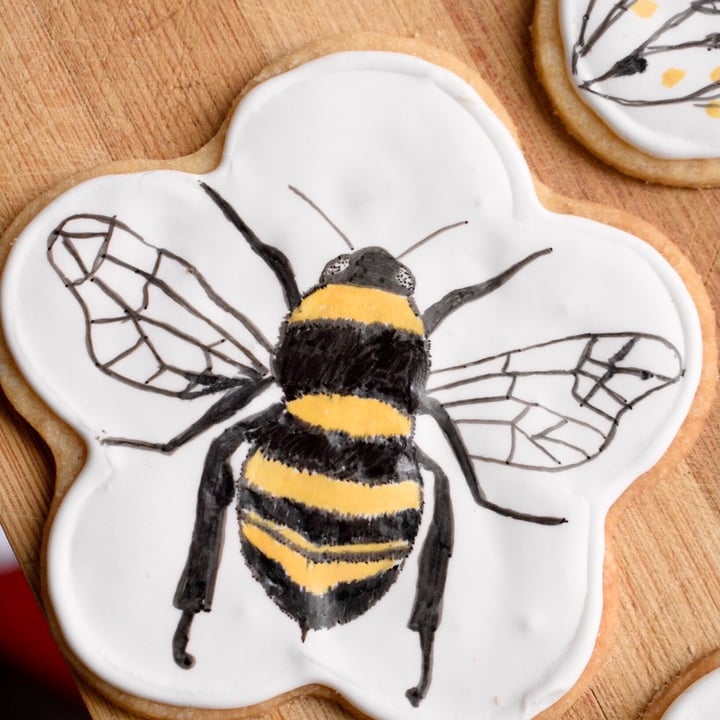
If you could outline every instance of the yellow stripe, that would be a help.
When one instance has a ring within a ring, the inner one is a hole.
[[[274,460],[269,460],[258,451],[247,461],[244,476],[251,485],[269,495],[302,503],[310,507],[345,515],[366,517],[399,512],[421,508],[420,485],[410,480],[380,485],[367,485],[347,480],[334,479],[324,475],[296,469]]]
[[[400,560],[383,560],[364,562],[333,561],[325,563],[316,563],[308,560],[294,550],[285,546],[263,530],[252,525],[245,525],[242,531],[247,540],[268,558],[280,564],[292,581],[310,593],[321,595],[341,583],[363,580],[385,572],[399,564]]]
[[[361,398],[353,395],[325,394],[309,394],[288,402],[287,409],[292,415],[310,424],[328,431],[341,431],[356,437],[391,436],[406,436],[412,434],[412,419],[385,402],[372,398]]]
[[[313,543],[299,533],[287,527],[273,522],[261,517],[256,513],[249,511],[245,517],[246,522],[255,526],[272,531],[281,536],[288,542],[293,545],[296,550],[327,554],[350,554],[354,553],[367,554],[409,549],[409,543],[403,540],[399,540],[380,543],[361,543],[353,544],[321,545]]]
[[[289,317],[289,322],[298,322],[323,319],[330,320],[338,320],[345,319],[366,324],[381,323],[419,335],[424,335],[424,327],[422,321],[413,311],[407,297],[375,288],[336,284],[323,287],[307,296]]]

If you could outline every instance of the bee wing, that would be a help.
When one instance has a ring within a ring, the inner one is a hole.
[[[473,362],[434,371],[427,391],[442,404],[457,426],[472,459],[540,470],[559,470],[584,464],[602,452],[612,440],[622,415],[653,393],[678,381],[683,372],[680,354],[673,345],[662,337],[634,332],[605,334],[583,334],[527,347]]]
[[[700,0],[668,6],[668,14],[661,12],[645,20],[648,35],[636,46],[632,33],[625,33],[624,28],[638,20],[634,13],[627,12],[630,3],[621,4],[608,0],[597,4],[584,15],[574,49],[572,62],[573,70],[577,75],[579,57],[592,54],[595,48],[615,50],[617,59],[597,77],[579,77],[581,87],[619,104],[629,106],[687,104],[700,108],[711,108],[720,96],[718,84],[710,74],[711,64],[706,74],[701,63],[697,73],[690,72],[685,78],[689,60],[695,50],[707,53],[718,47],[720,8],[715,0]],[[637,77],[641,73],[644,78],[643,87],[663,89],[655,96],[637,97]],[[665,74],[673,67],[678,76]],[[595,83],[603,83],[602,88],[595,88]]]
[[[247,317],[224,301],[191,263],[165,249],[155,247],[115,217],[79,213],[67,218],[50,234],[48,241],[48,260],[81,307],[85,318],[87,351],[98,369],[117,380],[147,391],[188,399],[228,389],[265,375],[269,370],[256,356],[271,349],[270,343]]]

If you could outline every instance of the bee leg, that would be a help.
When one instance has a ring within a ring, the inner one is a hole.
[[[248,404],[274,382],[270,376],[244,383],[238,387],[226,393],[215,403],[197,420],[184,430],[166,442],[158,443],[146,441],[115,437],[106,437],[101,440],[102,445],[122,446],[161,452],[169,454],[215,425],[227,420]]]
[[[426,694],[431,681],[433,648],[435,633],[440,624],[442,603],[448,567],[453,545],[453,514],[448,479],[440,466],[416,447],[418,463],[434,475],[434,504],[432,520],[419,556],[419,568],[414,605],[408,625],[410,629],[419,633],[422,656],[422,664],[420,681],[416,686],[406,691],[406,696],[413,706],[417,707]]]
[[[244,441],[251,440],[255,430],[265,425],[281,411],[281,405],[274,405],[261,413],[230,426],[212,441],[206,457],[199,487],[194,528],[185,566],[179,580],[174,598],[174,606],[181,610],[182,614],[173,638],[173,657],[180,667],[188,669],[194,664],[194,658],[186,651],[193,617],[200,611],[210,612],[221,554],[227,508],[236,493],[230,458]]]
[[[543,525],[558,525],[568,522],[565,518],[546,516],[538,516],[513,510],[496,504],[488,500],[478,481],[473,465],[462,438],[454,422],[440,402],[435,399],[426,396],[421,403],[420,411],[432,415],[448,441],[456,457],[475,502],[480,506],[488,509],[502,516]]]
[[[494,291],[511,279],[518,271],[537,259],[552,252],[551,247],[531,254],[507,269],[495,277],[475,285],[457,289],[450,292],[427,309],[422,315],[422,319],[427,335],[431,334],[444,319],[453,312],[464,305]]]
[[[228,221],[232,223],[243,236],[252,250],[265,262],[275,275],[282,287],[288,309],[292,310],[300,304],[301,296],[290,261],[284,253],[274,246],[264,243],[245,222],[228,202],[215,190],[201,181],[200,185],[222,212]]]
[[[184,610],[173,637],[173,656],[175,661],[178,666],[184,669],[189,669],[193,667],[195,663],[195,659],[193,655],[189,654],[186,650],[189,640],[189,633],[191,624],[195,614],[194,611]]]

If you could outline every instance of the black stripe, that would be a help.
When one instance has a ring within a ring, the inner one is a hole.
[[[396,513],[370,518],[342,516],[338,514],[310,507],[298,502],[265,494],[250,488],[241,483],[238,489],[238,508],[240,513],[244,510],[253,511],[263,518],[300,533],[313,543],[320,544],[342,545],[355,543],[405,541],[412,545],[417,534],[422,514],[419,510],[407,510]]]
[[[414,414],[424,393],[429,367],[428,345],[424,337],[377,323],[367,324],[346,320],[319,320],[285,324],[274,360],[274,371],[288,401],[309,393],[353,395],[384,400],[409,415]]]
[[[258,447],[267,459],[281,462],[296,469],[323,474],[335,478],[350,479],[372,485],[411,480],[421,483],[421,477],[414,458],[413,444],[410,438],[401,436],[369,438],[365,439],[353,438],[343,433],[327,432],[313,428],[285,412],[276,422],[270,425],[257,435]]]
[[[254,576],[263,587],[270,598],[288,615],[298,621],[303,633],[309,629],[329,628],[337,624],[344,624],[363,614],[383,596],[396,579],[400,566],[396,567],[365,580],[341,584],[322,595],[311,594],[301,589],[298,585],[288,578],[281,566],[264,555],[245,539],[241,537],[243,551],[246,561]]]

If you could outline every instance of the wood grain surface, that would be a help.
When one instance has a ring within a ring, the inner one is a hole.
[[[554,115],[533,70],[530,36],[534,0],[278,0],[192,1],[49,0],[0,4],[0,231],[4,231],[27,204],[72,174],[115,160],[176,158],[194,151],[215,135],[239,91],[262,67],[314,40],[341,33],[370,31],[416,38],[450,52],[480,71],[512,116],[530,167],[541,182],[564,195],[623,209],[655,225],[677,243],[701,273],[715,308],[720,307],[720,190],[686,190],[645,184],[610,169],[571,139]],[[620,502],[610,543],[616,567],[617,617],[608,634],[609,651],[586,690],[562,716],[563,720],[625,720],[636,718],[657,691],[692,663],[720,646],[720,410],[717,402],[694,449],[673,471],[654,484]],[[2,396],[0,400],[0,518],[33,587],[39,589],[41,541],[54,483],[53,459],[45,446]],[[351,716],[329,700],[300,697],[262,716],[263,720],[340,720]],[[93,718],[101,720],[132,718],[83,685],[82,691]]]

